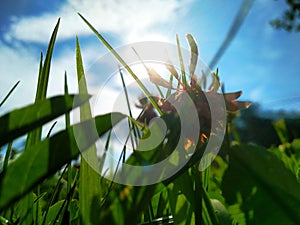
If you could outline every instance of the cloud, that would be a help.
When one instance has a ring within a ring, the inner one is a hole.
[[[47,43],[49,39],[49,27],[53,26],[60,16],[62,20],[58,38],[61,40],[72,38],[76,35],[88,35],[92,34],[91,30],[84,24],[77,14],[79,12],[94,26],[100,31],[113,33],[122,36],[125,41],[132,39],[136,40],[139,35],[145,40],[145,34],[150,34],[159,38],[163,37],[156,32],[154,27],[164,24],[173,23],[176,19],[180,18],[180,14],[184,13],[183,9],[187,7],[191,0],[167,0],[163,1],[151,0],[133,0],[121,1],[117,0],[107,1],[95,1],[89,0],[85,1],[79,0],[68,0],[66,4],[61,7],[58,11],[44,14],[37,16],[15,18],[12,23],[8,31],[4,36],[7,41],[11,41],[15,39],[31,42],[42,43]]]
[[[1,92],[0,101],[1,101],[17,81],[21,82],[12,94],[0,109],[0,113],[2,114],[10,110],[25,106],[34,102],[35,95],[38,76],[39,64],[40,56],[39,52],[32,49],[24,45],[19,45],[18,47],[6,45],[0,41],[0,60],[1,64],[0,69],[1,78],[0,87]],[[75,66],[75,48],[73,49],[64,48],[62,54],[57,54],[55,47],[50,70],[50,74],[47,95],[52,96],[62,94],[64,93],[64,73],[67,72],[67,75],[70,93],[76,93],[77,91],[76,64]],[[88,46],[82,49],[82,54],[85,70],[92,63],[92,59],[99,56],[94,46]]]
[[[120,37],[120,41],[124,43],[145,40],[154,40],[167,41],[166,32],[159,30],[163,24],[172,24],[183,17],[188,5],[193,0],[167,0],[163,1],[149,0],[144,0],[140,1],[136,0],[121,1],[115,0],[110,1],[74,0],[69,0],[56,11],[39,14],[35,16],[12,17],[7,31],[2,34],[6,42],[0,41],[0,56],[1,64],[0,71],[3,75],[0,84],[2,92],[0,99],[4,98],[5,95],[16,82],[20,80],[20,84],[13,94],[3,106],[0,110],[3,113],[9,110],[23,106],[33,102],[37,83],[39,62],[39,51],[45,49],[49,41],[53,27],[56,23],[58,18],[61,17],[61,22],[57,37],[57,41],[70,40],[74,41],[75,35],[86,36],[93,36],[92,32],[77,15],[78,11],[84,16],[101,32],[105,32]],[[77,86],[75,66],[75,44],[73,49],[68,45],[55,46],[50,74],[48,92],[48,96],[50,96],[63,93],[64,72],[67,71],[70,91],[74,93],[77,91]],[[92,42],[86,42],[81,49],[86,72],[92,64],[101,56],[101,49],[97,50],[98,46],[94,46]],[[37,49],[35,44],[43,44],[38,47]]]
[[[1,94],[0,99],[2,100],[16,82],[20,80],[20,84],[18,86],[12,94],[7,100],[1,108],[2,112],[4,107],[7,110],[23,106],[33,101],[35,92],[38,75],[39,55],[33,56],[33,54],[27,51],[26,48],[19,46],[18,51],[5,45],[0,41],[0,60],[1,64],[0,69],[1,78],[0,86]]]
[[[263,98],[263,91],[261,87],[257,87],[253,89],[252,89],[250,93],[249,94],[250,99],[248,99],[254,102],[258,102],[262,100]]]

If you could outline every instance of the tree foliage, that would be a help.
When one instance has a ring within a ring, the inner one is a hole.
[[[270,23],[274,28],[279,29],[283,29],[289,32],[295,31],[296,32],[300,32],[300,1],[298,0],[286,0],[286,3],[288,8],[283,12],[282,16],[274,19],[270,21]]]

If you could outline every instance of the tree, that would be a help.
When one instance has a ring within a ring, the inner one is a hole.
[[[281,17],[282,18],[277,18],[270,21],[270,23],[274,28],[279,29],[283,29],[290,32],[294,31],[296,32],[300,32],[300,1],[298,0],[286,0],[286,3],[288,7],[288,9],[286,9]]]
[[[261,109],[259,104],[254,104],[246,110],[240,111],[240,116],[233,121],[238,134],[242,142],[249,142],[264,146],[268,148],[273,145],[276,146],[280,144],[281,142],[274,127],[274,123],[280,119],[284,119],[288,132],[289,142],[296,138],[300,138],[300,112],[295,112],[291,113],[283,111],[266,111]]]

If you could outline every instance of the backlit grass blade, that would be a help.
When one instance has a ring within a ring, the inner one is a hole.
[[[128,93],[125,82],[123,75],[123,74],[120,68],[119,69],[119,73],[121,78],[122,84],[126,99],[126,103],[127,105],[130,118],[133,118],[131,109],[129,99]],[[129,125],[130,131],[133,131],[133,134],[136,139],[138,136],[138,132],[137,128],[134,124],[130,119],[128,119],[128,123]],[[135,148],[136,144],[134,140],[137,140],[132,137],[132,132],[130,132],[130,136],[131,140],[132,148]]]
[[[166,97],[167,99],[171,94],[172,89],[170,86],[167,90]],[[169,82],[172,84],[173,80],[173,74],[170,74]]]
[[[187,85],[186,75],[185,72],[185,68],[182,54],[181,49],[180,43],[178,35],[176,35],[176,40],[178,52],[179,59],[180,63],[182,78],[182,82],[186,87]]]
[[[104,174],[103,171],[104,163],[106,159],[108,148],[110,143],[111,131],[111,129],[108,133],[106,140],[106,141],[102,157],[100,159],[99,166],[99,170],[100,174]],[[103,181],[103,176],[102,179],[101,181]],[[103,182],[100,183],[103,184]]]
[[[9,164],[6,170],[0,173],[0,211],[5,209],[14,202],[19,199],[35,187],[46,178],[50,176],[60,169],[64,165],[72,160],[77,158],[80,153],[77,143],[80,143],[80,150],[83,151],[91,147],[97,139],[109,130],[117,123],[126,117],[125,115],[118,113],[111,113],[99,116],[94,118],[72,126],[65,130],[61,131],[33,146],[29,148],[24,152],[14,161]],[[91,136],[89,128],[95,124],[97,131],[97,135]],[[74,134],[75,131],[80,132],[79,136]],[[85,189],[89,192],[91,187]]]
[[[100,205],[101,192],[100,185],[100,175],[96,172],[94,168],[97,168],[98,163],[97,150],[95,145],[92,145],[87,151],[83,152],[81,156],[80,173],[79,198],[80,213],[81,221],[85,224],[91,224],[91,213],[97,209],[91,206],[94,205]],[[79,90],[79,94],[86,94],[88,93],[81,54],[78,38],[76,38],[76,57],[77,75]],[[83,121],[92,117],[92,115],[89,102],[87,102],[80,107],[80,120]]]
[[[95,34],[98,38],[106,47],[114,56],[129,73],[134,79],[145,94],[153,106],[157,111],[161,116],[163,114],[157,104],[151,96],[150,92],[147,89],[135,74],[127,64],[122,58],[113,48],[95,28],[79,13],[78,13],[79,15],[90,28]]]
[[[0,108],[1,107],[12,93],[18,85],[20,82],[19,80],[17,83],[16,81],[16,83],[11,89],[1,102],[0,104]]]
[[[163,98],[164,96],[159,86],[161,86],[167,88],[172,88],[172,83],[170,83],[162,78],[156,71],[155,69],[151,67],[146,65],[143,60],[139,55],[137,51],[133,48],[132,48],[135,53],[137,56],[139,60],[140,60],[144,67],[147,72],[151,82],[155,85],[161,97]]]
[[[65,95],[63,96],[56,96],[22,108],[14,110],[0,117],[0,146],[5,144],[11,141],[48,122],[52,120],[78,106],[82,104],[88,100],[90,96],[86,95]],[[76,97],[76,101],[74,102],[75,97]]]
[[[67,176],[67,192],[69,193],[71,189],[72,175],[71,166],[69,163],[68,167]],[[69,92],[67,80],[67,74],[65,71],[64,80],[64,94],[67,95],[69,94]],[[66,128],[70,127],[71,125],[70,118],[70,114],[69,112],[65,114],[65,124]]]
[[[188,41],[190,48],[191,53],[190,60],[190,66],[189,68],[190,72],[190,76],[194,76],[194,73],[197,65],[198,57],[198,49],[197,44],[195,40],[191,34],[187,34],[186,37]]]

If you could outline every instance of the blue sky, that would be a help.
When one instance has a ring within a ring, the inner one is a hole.
[[[0,100],[18,80],[22,82],[0,111],[1,113],[33,102],[37,80],[40,51],[45,52],[53,29],[58,17],[62,17],[52,64],[48,96],[63,93],[63,75],[66,70],[71,91],[76,92],[75,53],[75,38],[77,34],[80,41],[85,68],[91,68],[96,59],[104,55],[107,51],[98,41],[93,34],[77,15],[77,11],[85,16],[106,38],[115,47],[138,41],[164,41],[175,44],[175,35],[178,34],[183,47],[187,47],[185,35],[191,32],[197,41],[201,57],[204,62],[209,63],[224,39],[239,8],[243,1],[193,0],[167,0],[163,1],[153,0],[98,1],[86,0],[49,1],[43,0],[19,0],[17,4],[12,1],[4,0],[1,5],[0,24],[0,68],[1,78],[0,87],[1,91]],[[299,90],[300,78],[299,74],[300,56],[300,33],[291,33],[275,30],[269,25],[269,21],[281,15],[285,6],[283,1],[256,0],[237,35],[220,60],[217,64],[221,79],[224,83],[227,92],[243,90],[242,100],[248,100],[260,103],[266,109],[276,109],[297,110],[300,105],[300,94]]]

